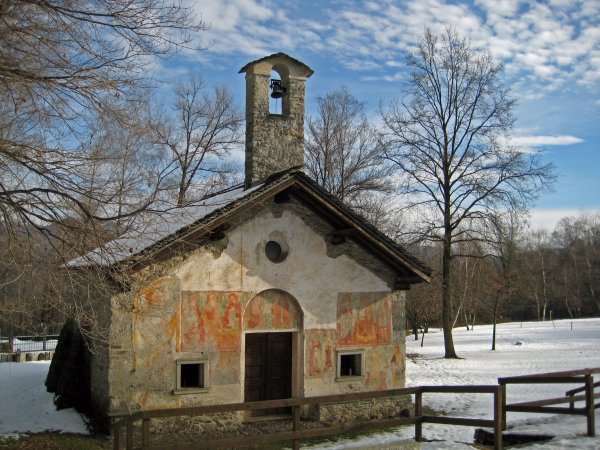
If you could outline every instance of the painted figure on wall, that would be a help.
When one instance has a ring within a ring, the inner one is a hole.
[[[391,340],[391,302],[387,293],[340,293],[338,300],[338,341],[341,346],[389,344]]]
[[[183,291],[182,296],[182,312],[181,316],[182,328],[182,351],[200,351],[214,349],[221,351],[234,351],[239,349],[240,344],[242,311],[239,292],[219,292],[215,291],[201,292]]]

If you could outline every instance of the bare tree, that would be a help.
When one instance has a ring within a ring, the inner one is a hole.
[[[383,193],[392,193],[393,187],[389,178],[389,169],[382,157],[378,131],[368,120],[364,110],[364,105],[353,96],[345,86],[318,98],[318,111],[316,115],[307,117],[307,132],[305,148],[307,173],[329,192],[337,198],[345,202],[367,217],[381,221],[382,208],[377,195]]]
[[[522,239],[522,234],[524,225],[519,215],[515,210],[492,215],[489,222],[488,237],[488,245],[490,246],[491,254],[495,262],[495,275],[491,281],[492,293],[492,322],[493,326],[491,351],[496,349],[496,328],[499,310],[502,305],[512,294],[516,290],[518,276],[517,263],[519,250],[518,246]]]
[[[53,288],[50,274],[61,262],[103,242],[139,212],[148,209],[162,194],[162,184],[167,173],[149,164],[148,154],[136,153],[143,145],[133,143],[143,135],[132,111],[140,107],[141,92],[156,85],[149,69],[154,58],[166,57],[179,49],[191,48],[192,34],[203,29],[205,24],[195,18],[191,10],[178,3],[158,0],[103,0],[41,1],[13,0],[0,2],[0,238],[3,250],[0,254],[0,306],[3,318],[33,316],[45,308],[46,299],[61,295]],[[71,303],[69,307],[83,311],[83,303]]]
[[[561,249],[561,262],[569,273],[569,284],[573,285],[568,289],[573,291],[573,296],[584,310],[586,314],[597,314],[600,310],[600,304],[597,293],[600,276],[600,215],[581,214],[576,218],[563,218],[558,224],[553,234],[553,238],[556,242],[556,246]]]
[[[466,240],[476,239],[475,230],[484,228],[473,226],[476,222],[489,220],[490,214],[500,207],[523,208],[545,187],[552,181],[552,167],[541,162],[538,154],[526,154],[508,145],[505,138],[513,126],[512,111],[515,103],[500,80],[502,66],[494,61],[489,51],[473,48],[468,40],[449,28],[438,37],[427,28],[419,43],[416,52],[408,56],[407,63],[412,71],[405,99],[401,102],[395,102],[382,112],[388,130],[385,157],[395,165],[404,182],[401,188],[409,208],[419,207],[427,215],[417,232],[420,238],[441,241],[443,245],[442,270],[442,315],[446,358],[456,358],[452,336],[451,279],[453,244]]]
[[[427,262],[434,271],[431,283],[418,285],[407,292],[406,311],[406,317],[411,326],[415,340],[418,340],[418,331],[420,327],[423,333],[427,333],[430,325],[440,321],[440,292],[441,280],[436,269],[439,264],[439,249],[435,248],[416,249],[415,254],[422,260]]]
[[[175,87],[175,100],[172,114],[163,117],[153,128],[156,143],[166,149],[173,162],[173,172],[176,179],[177,202],[179,206],[198,198],[217,187],[227,184],[229,175],[234,172],[234,168],[227,165],[225,158],[242,143],[242,134],[243,114],[227,88],[218,86],[214,88],[212,95],[204,92],[204,85],[199,77],[191,76]]]
[[[548,308],[551,302],[551,288],[552,274],[555,269],[555,261],[551,256],[553,252],[549,234],[546,229],[539,229],[530,233],[527,245],[528,249],[531,254],[530,268],[532,276],[532,281],[531,286],[533,290],[533,297],[535,301],[538,321],[545,321],[547,316]]]
[[[61,220],[68,214],[100,220],[112,220],[117,212],[113,207],[89,209],[88,204],[109,203],[114,201],[113,193],[82,188],[89,185],[86,178],[97,161],[83,144],[88,137],[90,121],[99,114],[117,117],[125,103],[136,99],[139,89],[152,85],[147,68],[151,58],[165,56],[191,43],[191,33],[204,28],[183,5],[156,0],[129,0],[124,2],[111,0],[58,2],[51,1],[35,2],[16,0],[0,2],[0,212],[6,222],[16,221],[40,228]],[[120,214],[131,215],[150,204],[155,199],[151,188],[146,198],[119,210]]]
[[[453,283],[456,293],[452,300],[459,300],[453,304],[454,316],[452,327],[454,328],[462,315],[466,329],[469,330],[470,326],[474,326],[475,319],[477,315],[477,310],[481,305],[483,283],[485,268],[484,252],[482,248],[481,242],[477,241],[471,242],[461,242],[458,246],[458,255],[469,255],[459,258],[455,257],[456,269],[453,271],[454,275]],[[458,303],[457,307],[454,305]]]

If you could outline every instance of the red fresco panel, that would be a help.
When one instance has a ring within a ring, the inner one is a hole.
[[[246,310],[244,317],[244,328],[247,330],[281,330],[300,329],[300,315],[292,297],[282,291],[274,290],[268,290],[257,295],[251,300]]]
[[[182,296],[181,329],[181,347],[182,351],[201,351],[208,350],[231,351],[239,350],[240,346],[242,315],[242,311],[239,292],[220,292],[216,291],[202,292],[183,291]]]
[[[378,293],[340,293],[338,299],[338,319],[337,323],[338,333],[338,341],[340,345],[368,345],[389,344],[391,340],[391,302],[389,296]]]
[[[308,376],[313,376],[334,375],[335,360],[334,362],[335,354],[336,330],[326,329],[311,329],[306,331],[305,337],[306,341],[307,356]]]

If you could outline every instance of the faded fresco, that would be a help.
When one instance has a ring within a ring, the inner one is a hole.
[[[404,353],[402,345],[385,345],[387,346],[375,347],[367,352],[366,370],[365,379],[365,385],[374,390],[383,390],[404,387],[405,375]]]
[[[210,350],[225,351],[238,351],[240,347],[242,315],[241,292],[223,292],[211,291],[207,292],[189,291],[182,291],[181,320],[181,350],[185,352],[190,351],[206,351]]]
[[[215,384],[220,384],[224,385],[233,384],[240,384],[240,362],[241,354],[238,350],[234,352],[216,352],[210,363],[211,378]]]
[[[179,340],[178,313],[177,309],[179,288],[178,281],[173,278],[166,278],[156,280],[145,288],[139,291],[134,299],[133,320],[133,345],[135,349],[147,352],[147,358],[152,361],[162,359],[164,351],[179,351],[178,344]],[[156,337],[147,335],[147,329],[158,328],[165,330],[160,335],[160,345],[156,345]]]
[[[301,329],[302,323],[301,313],[296,305],[296,302],[291,295],[279,290],[271,289],[260,293],[253,298],[247,306],[244,315],[244,330],[290,330]]]
[[[392,315],[390,299],[388,293],[340,293],[338,297],[337,318],[338,340],[339,345],[343,346],[366,345],[379,345],[391,343],[392,325],[391,319]]]
[[[310,329],[305,332],[307,363],[307,376],[335,376],[336,355],[335,351],[336,343],[336,330],[328,329]]]

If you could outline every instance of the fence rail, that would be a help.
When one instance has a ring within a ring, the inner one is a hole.
[[[145,450],[185,450],[254,445],[269,442],[290,440],[294,441],[294,449],[299,449],[302,439],[329,436],[346,432],[354,432],[403,425],[415,425],[415,441],[423,440],[422,423],[429,423],[494,428],[494,449],[502,450],[502,431],[506,429],[506,413],[510,411],[561,414],[586,415],[588,436],[595,436],[594,410],[600,407],[593,399],[600,397],[593,389],[600,386],[600,382],[593,383],[593,374],[600,373],[600,368],[499,378],[497,385],[433,386],[421,386],[382,391],[284,399],[242,403],[141,411],[124,415],[113,424],[114,450],[120,450],[122,429],[125,429],[125,445],[127,450],[134,449],[134,424],[141,421],[141,448]],[[150,420],[158,418],[175,417],[251,410],[292,407],[292,430],[267,434],[201,441],[192,445],[179,442],[163,445],[150,443]],[[414,417],[377,420],[341,424],[323,428],[304,430],[300,428],[300,410],[303,405],[312,405],[415,395]],[[479,419],[443,416],[432,416],[423,414],[423,395],[438,393],[475,394],[493,394],[493,419]],[[584,386],[567,391],[564,397],[508,404],[506,400],[507,386],[513,384],[550,384],[554,383],[584,383]],[[575,402],[585,401],[585,408],[575,408]],[[563,409],[551,405],[568,403],[569,407]],[[585,395],[576,395],[582,391]]]
[[[125,443],[127,450],[133,449],[133,428],[135,422],[142,421],[141,448],[150,450],[185,449],[200,449],[254,445],[267,442],[294,440],[294,449],[300,448],[301,439],[329,436],[346,432],[352,432],[403,425],[415,425],[415,440],[422,440],[422,423],[431,423],[470,426],[481,426],[494,428],[497,444],[494,448],[501,449],[501,412],[496,406],[493,420],[422,415],[422,404],[423,394],[438,393],[473,393],[494,394],[494,405],[501,405],[501,391],[498,385],[484,385],[480,386],[423,386],[381,391],[273,400],[230,404],[143,411],[134,412],[113,423],[114,443],[114,450],[120,450],[121,429],[126,428]],[[209,414],[236,411],[244,411],[279,408],[291,406],[293,430],[266,434],[214,440],[204,440],[191,446],[187,444],[179,443],[164,445],[150,445],[150,419]],[[349,423],[309,430],[300,430],[300,408],[304,405],[310,405],[347,402],[410,395],[415,395],[415,417],[399,418]]]
[[[45,351],[51,351],[55,350],[58,340],[59,335],[48,335],[44,336],[16,336],[12,339],[8,337],[0,337],[0,351],[7,353]]]
[[[594,400],[600,397],[600,393],[596,394],[594,391],[596,387],[600,386],[600,382],[594,382],[593,374],[600,373],[600,368],[589,368],[579,370],[555,372],[521,376],[499,378],[498,382],[502,389],[502,429],[506,431],[506,412],[523,412],[547,414],[557,414],[580,415],[587,416],[587,436],[595,436],[595,409],[599,408],[600,404],[595,404]],[[567,383],[583,383],[584,386],[567,391],[563,397],[508,404],[506,400],[507,396],[507,386],[517,384],[564,384]],[[575,408],[575,402],[585,401],[585,407]],[[569,403],[568,407],[548,406]],[[585,391],[585,395],[574,395]]]

